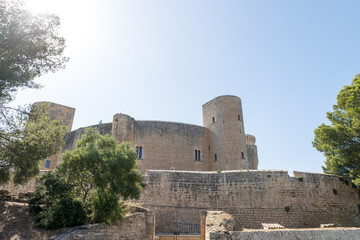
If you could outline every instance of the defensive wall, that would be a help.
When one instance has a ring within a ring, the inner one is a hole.
[[[256,170],[211,172],[161,171],[149,170],[144,179],[146,186],[141,195],[139,202],[144,207],[152,210],[157,213],[156,232],[182,232],[185,226],[200,225],[200,211],[216,210],[227,212],[233,216],[237,224],[235,230],[243,228],[262,228],[261,223],[277,223],[289,228],[313,228],[325,223],[333,223],[339,226],[359,226],[359,189],[347,181],[333,175],[319,174],[300,172],[294,172],[294,177],[289,177],[287,171],[260,171]]]

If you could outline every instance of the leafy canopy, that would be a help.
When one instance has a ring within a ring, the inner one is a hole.
[[[333,106],[333,112],[328,112],[327,117],[330,122],[330,125],[323,124],[314,130],[315,136],[313,143],[314,147],[325,155],[326,159],[323,169],[325,173],[330,173],[351,178],[356,185],[360,185],[360,76],[358,73],[352,80],[352,84],[343,87],[337,97],[337,104]]]
[[[15,183],[24,183],[30,178],[36,176],[39,172],[40,160],[56,153],[60,149],[65,131],[57,122],[50,121],[48,114],[43,110],[38,109],[30,112],[30,107],[11,108],[9,105],[18,90],[24,88],[40,88],[39,84],[35,83],[34,79],[45,73],[64,68],[68,58],[63,56],[65,45],[64,39],[57,34],[60,22],[57,16],[48,14],[34,15],[23,8],[22,0],[0,0],[0,184],[8,182],[13,174]]]
[[[137,155],[128,143],[117,144],[116,140],[108,135],[100,135],[98,131],[91,128],[87,128],[78,142],[74,150],[65,152],[62,157],[63,161],[54,172],[64,180],[59,181],[71,185],[70,195],[74,199],[80,201],[83,208],[87,215],[87,222],[105,222],[112,223],[122,218],[126,212],[124,201],[130,198],[139,198],[141,187],[142,176],[137,169]],[[42,212],[42,216],[50,216],[50,220],[58,217],[52,213],[53,209],[58,209],[59,201],[64,198],[53,192],[48,191],[48,194],[36,194],[43,197],[37,200],[38,206],[50,202],[51,204],[46,207]],[[40,193],[44,187],[39,186],[36,191]],[[58,199],[56,202],[50,199]]]
[[[38,174],[40,170],[40,161],[43,159],[60,151],[66,131],[66,127],[60,125],[58,121],[51,121],[49,115],[46,105],[33,106],[31,113],[25,113],[5,108],[0,108],[0,114],[4,121],[0,123],[0,184],[8,182],[12,177],[15,184],[22,184]],[[30,111],[28,109],[23,111]]]
[[[14,93],[21,88],[37,88],[40,86],[32,80],[48,72],[53,72],[64,67],[68,59],[62,55],[65,47],[65,40],[57,34],[60,23],[59,18],[55,15],[47,14],[35,15],[24,9],[23,4],[21,0],[0,0],[0,100],[5,101],[11,100]]]

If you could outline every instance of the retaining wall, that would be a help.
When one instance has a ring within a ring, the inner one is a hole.
[[[209,210],[224,211],[232,215],[237,223],[235,230],[243,228],[262,228],[261,223],[278,223],[288,228],[295,228],[318,227],[324,223],[333,223],[339,226],[359,226],[359,189],[352,186],[352,184],[333,175],[319,174],[300,172],[294,172],[294,177],[289,177],[286,171],[263,171],[253,170],[245,171],[207,172],[163,171],[149,171],[145,177],[146,186],[141,195],[140,203],[146,208],[165,216],[168,212],[174,215],[174,219],[164,218],[157,218],[157,230],[166,225],[170,232],[181,232],[178,223],[186,224],[186,216],[191,216],[191,220],[188,224],[200,224],[200,212]],[[176,219],[176,216],[181,216],[181,219]]]

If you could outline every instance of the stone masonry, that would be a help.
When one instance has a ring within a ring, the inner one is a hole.
[[[333,223],[337,226],[349,227],[359,226],[359,189],[352,185],[346,180],[342,180],[333,175],[307,173],[303,172],[294,172],[294,177],[289,177],[287,172],[281,171],[262,171],[256,170],[212,172],[160,171],[153,171],[149,170],[145,178],[146,187],[142,193],[139,202],[144,207],[159,213],[175,212],[193,214],[197,212],[198,219],[192,219],[190,223],[200,223],[200,212],[213,210],[226,212],[232,215],[237,223],[235,230],[243,228],[262,228],[261,223],[278,223],[287,228],[307,228],[320,227],[320,224]],[[158,218],[156,227],[160,230],[162,225],[168,225],[171,220]],[[171,232],[179,232],[175,219]]]
[[[142,174],[148,169],[171,170],[197,170],[201,171],[247,169],[257,169],[258,163],[257,149],[254,136],[245,134],[241,100],[235,96],[220,96],[202,105],[203,113],[203,126],[181,123],[157,121],[139,121],[125,114],[115,114],[112,123],[106,123],[88,127],[97,128],[101,134],[108,134],[112,136],[119,142],[127,141],[137,150],[138,154],[139,169]],[[48,102],[49,106],[50,117],[53,119],[59,119],[62,124],[66,125],[69,131],[70,131],[74,115],[74,109],[72,108]],[[70,132],[66,136],[66,144],[62,151],[74,149],[85,128],[81,128]],[[42,170],[53,170],[61,161],[60,153],[44,160],[42,164]],[[45,104],[43,102],[35,104]]]

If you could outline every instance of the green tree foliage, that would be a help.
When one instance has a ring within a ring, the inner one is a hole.
[[[327,117],[330,122],[330,125],[323,124],[314,130],[315,136],[313,143],[314,147],[325,155],[326,159],[323,169],[325,173],[330,173],[351,178],[356,185],[360,186],[360,75],[356,75],[353,79],[351,85],[343,87],[337,97],[337,104],[333,106],[333,111],[327,113]]]
[[[33,198],[30,199],[30,208],[32,212],[38,215],[37,220],[37,226],[47,229],[56,229],[62,227],[68,227],[80,225],[86,223],[86,213],[84,208],[82,202],[73,197],[73,185],[68,183],[61,175],[56,172],[48,172],[39,179],[40,184],[37,187]]]
[[[47,106],[38,106],[33,108],[31,112],[26,109],[20,112],[5,108],[0,109],[4,122],[0,122],[0,184],[8,182],[13,177],[14,183],[19,184],[24,183],[39,173],[40,169],[40,161],[45,158],[60,151],[66,131],[66,127],[60,125],[58,121],[50,121],[49,114],[47,110]]]
[[[82,201],[93,213],[92,217],[94,221],[105,222],[112,222],[121,218],[124,212],[122,206],[121,200],[132,198],[138,199],[140,193],[142,177],[137,168],[136,154],[128,143],[117,144],[115,139],[107,135],[100,135],[98,131],[91,128],[87,128],[73,151],[67,151],[62,155],[63,163],[59,166],[59,170],[66,176],[67,180],[75,185],[75,191]],[[105,211],[109,205],[112,208],[105,214],[101,211]]]
[[[65,42],[63,38],[58,36],[57,31],[60,24],[60,20],[56,15],[44,14],[35,15],[24,9],[23,4],[21,0],[0,0],[0,99],[8,101],[11,100],[12,94],[16,92],[19,88],[37,88],[40,86],[32,80],[48,72],[53,72],[64,67],[68,59],[62,55],[65,47]]]
[[[112,223],[122,219],[126,211],[124,200],[131,198],[135,199],[139,198],[141,187],[142,176],[137,169],[137,155],[128,143],[117,144],[116,140],[108,135],[101,136],[98,131],[91,128],[87,128],[81,138],[78,142],[74,150],[65,152],[62,157],[63,161],[55,171],[55,175],[49,175],[45,183],[37,187],[34,198],[31,201],[33,205],[33,209],[38,209],[40,226],[47,228],[60,227],[52,221],[55,219],[57,223],[62,221],[63,216],[70,218],[73,216],[65,215],[63,206],[68,206],[69,210],[76,203],[73,201],[80,201],[81,207],[86,213],[88,222],[103,222]]]
[[[24,88],[40,88],[39,84],[35,83],[34,79],[45,73],[64,68],[68,58],[63,56],[65,45],[64,39],[58,36],[57,32],[60,22],[58,17],[54,15],[34,15],[23,8],[22,0],[0,0],[0,184],[8,182],[13,172],[15,183],[23,183],[38,173],[40,160],[57,152],[62,142],[64,130],[57,122],[51,122],[43,110],[35,110],[30,113],[30,107],[11,108],[9,105],[18,90]]]

